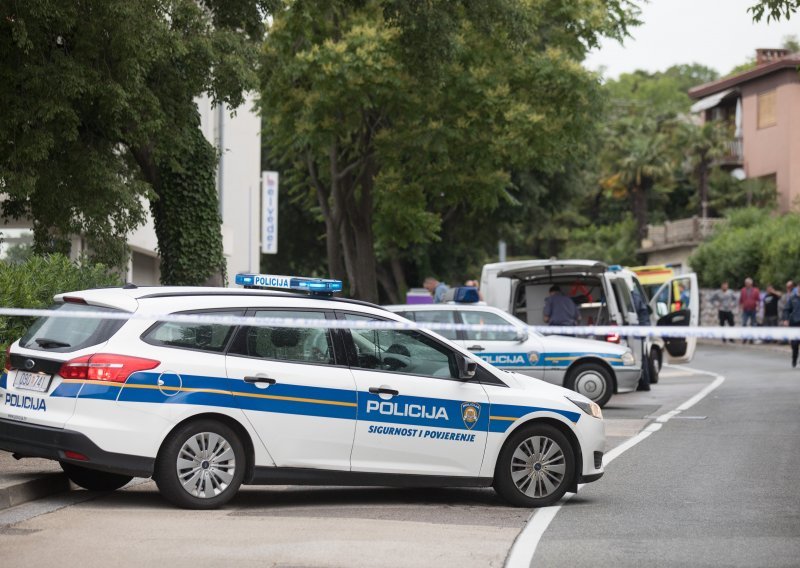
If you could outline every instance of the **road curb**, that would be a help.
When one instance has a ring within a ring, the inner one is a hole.
[[[12,507],[31,501],[43,498],[51,495],[68,491],[71,487],[70,482],[66,475],[62,473],[47,473],[23,481],[0,488],[0,510],[6,509]]]

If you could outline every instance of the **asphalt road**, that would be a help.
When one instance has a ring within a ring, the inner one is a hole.
[[[542,536],[533,558],[533,566],[800,566],[800,417],[800,370],[790,371],[787,355],[734,347],[702,347],[691,366],[724,374],[727,380],[705,399],[611,462],[603,479],[584,488],[562,506]],[[309,566],[503,566],[513,543],[529,519],[530,511],[508,507],[489,489],[415,490],[360,488],[245,488],[224,511],[196,512],[174,509],[159,497],[153,483],[146,481],[109,495],[78,491],[0,512],[0,556],[3,568],[42,566],[77,567],[167,565],[171,567],[209,565],[304,567]],[[614,397],[606,410],[609,449],[630,439],[657,417],[678,406],[714,380],[711,376],[671,369],[651,391]]]
[[[589,485],[564,505],[542,538],[534,558],[533,566],[777,566],[796,567],[800,565],[800,369],[790,369],[788,355],[739,347],[703,347],[690,366],[725,375],[725,382],[682,416],[669,421],[663,428],[610,463],[606,474],[608,482]]]

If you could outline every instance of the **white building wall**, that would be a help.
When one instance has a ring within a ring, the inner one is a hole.
[[[227,271],[230,282],[237,272],[257,272],[259,268],[260,235],[260,171],[261,123],[254,107],[255,97],[250,95],[232,117],[229,108],[212,107],[210,99],[206,96],[197,101],[201,119],[201,128],[205,136],[217,148],[222,147],[217,179],[222,220],[223,248],[227,264]]]

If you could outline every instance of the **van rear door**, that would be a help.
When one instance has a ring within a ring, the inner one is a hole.
[[[695,327],[699,325],[700,312],[698,283],[696,274],[692,273],[672,277],[661,286],[650,301],[650,306],[657,319],[656,326],[688,326]],[[673,363],[685,363],[691,361],[695,351],[697,338],[693,337],[688,338],[674,337],[664,339],[668,362]]]

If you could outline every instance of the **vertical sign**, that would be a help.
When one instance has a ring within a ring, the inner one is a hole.
[[[262,253],[267,254],[276,254],[278,249],[278,172],[270,171],[263,171],[262,177]]]

